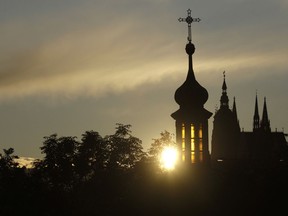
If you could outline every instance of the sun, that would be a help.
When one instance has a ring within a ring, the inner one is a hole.
[[[164,147],[163,151],[161,153],[160,157],[160,161],[161,167],[165,170],[170,171],[175,169],[175,166],[177,162],[178,154],[177,150],[176,148],[171,146],[166,146],[168,147]]]

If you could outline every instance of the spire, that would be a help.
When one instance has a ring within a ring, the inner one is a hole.
[[[233,105],[232,112],[234,116],[234,119],[237,125],[239,132],[240,130],[239,120],[238,119],[236,106],[235,97],[233,97]]]
[[[234,115],[236,118],[237,119],[238,119],[237,115],[237,111],[236,107],[235,96],[233,99],[233,106],[232,111]]]
[[[268,116],[266,101],[266,97],[264,97],[264,102],[263,111],[261,123],[261,128],[266,132],[270,132],[271,130],[270,126],[270,122]]]
[[[229,108],[229,100],[227,94],[227,87],[225,79],[225,70],[223,73],[223,78],[222,91],[222,95],[220,100],[221,106],[220,104],[220,108],[225,107]]]
[[[226,75],[225,74],[225,70],[223,73],[223,79],[222,90],[226,92],[227,88],[226,82],[225,79]]]
[[[257,92],[256,92],[255,107],[253,121],[253,131],[254,131],[258,130],[260,126],[259,122],[259,118],[258,105]]]
[[[195,80],[195,77],[193,69],[193,64],[192,55],[193,55],[195,51],[195,47],[194,44],[190,43],[192,42],[190,40],[188,44],[187,44],[185,49],[187,54],[188,54],[188,70],[187,79],[191,80]]]

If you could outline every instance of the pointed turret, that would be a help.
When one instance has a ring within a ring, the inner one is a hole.
[[[235,117],[238,119],[237,115],[237,111],[236,107],[235,96],[233,99],[233,106],[232,111]]]
[[[222,95],[220,101],[220,108],[225,107],[225,108],[229,108],[229,100],[227,94],[227,87],[225,79],[225,70],[223,73],[223,78],[222,91]]]
[[[270,119],[269,121],[268,115],[266,101],[266,97],[264,97],[264,102],[263,111],[261,123],[261,129],[266,132],[271,132],[270,123]]]
[[[236,105],[235,96],[233,99],[233,105],[232,112],[234,116],[234,118],[236,122],[238,127],[239,127],[239,131],[240,131],[240,127],[238,118],[237,114],[237,110]]]
[[[260,127],[260,119],[259,121],[260,117],[259,119],[258,104],[257,94],[256,92],[255,107],[253,121],[253,131],[255,131],[259,129]]]
[[[218,160],[224,161],[228,161],[233,160],[237,157],[237,152],[236,152],[240,138],[240,128],[238,119],[235,98],[234,96],[232,111],[229,107],[229,99],[227,93],[227,86],[225,78],[225,70],[223,74],[222,95],[220,100],[221,104],[220,109],[215,112],[213,125],[214,124],[212,136],[212,152],[211,156],[212,158],[212,162],[217,164]]]

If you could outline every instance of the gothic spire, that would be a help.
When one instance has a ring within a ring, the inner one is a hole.
[[[233,106],[232,111],[234,115],[236,118],[237,119],[238,119],[237,115],[237,111],[236,107],[235,96],[233,99]]]
[[[240,132],[240,128],[239,121],[238,119],[236,106],[235,97],[233,99],[233,105],[232,112],[234,116],[234,118],[236,122],[237,126]]]
[[[258,107],[258,103],[257,94],[256,92],[255,107],[253,121],[253,131],[254,131],[258,130],[260,126],[259,116]]]
[[[229,104],[228,106],[229,100],[227,94],[227,87],[225,79],[225,70],[223,73],[223,78],[222,91],[222,95],[220,100],[221,106],[220,104],[220,108],[225,107],[229,108]]]
[[[263,111],[261,123],[261,128],[266,132],[270,132],[271,130],[270,125],[270,121],[268,117],[267,107],[266,102],[266,97],[264,97],[264,102]]]

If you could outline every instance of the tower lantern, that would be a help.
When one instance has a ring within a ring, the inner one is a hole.
[[[194,165],[201,164],[209,164],[210,160],[210,157],[208,145],[208,120],[211,116],[213,114],[204,108],[204,105],[208,99],[208,91],[198,83],[193,70],[192,57],[195,51],[195,47],[192,42],[191,25],[194,22],[199,22],[200,18],[192,18],[190,9],[187,10],[188,16],[185,18],[179,18],[179,22],[185,21],[188,25],[188,42],[185,49],[188,56],[188,73],[185,81],[176,91],[174,97],[176,102],[179,104],[180,108],[175,112],[170,115],[176,120],[176,141],[181,154],[181,159],[186,165],[190,164]]]

